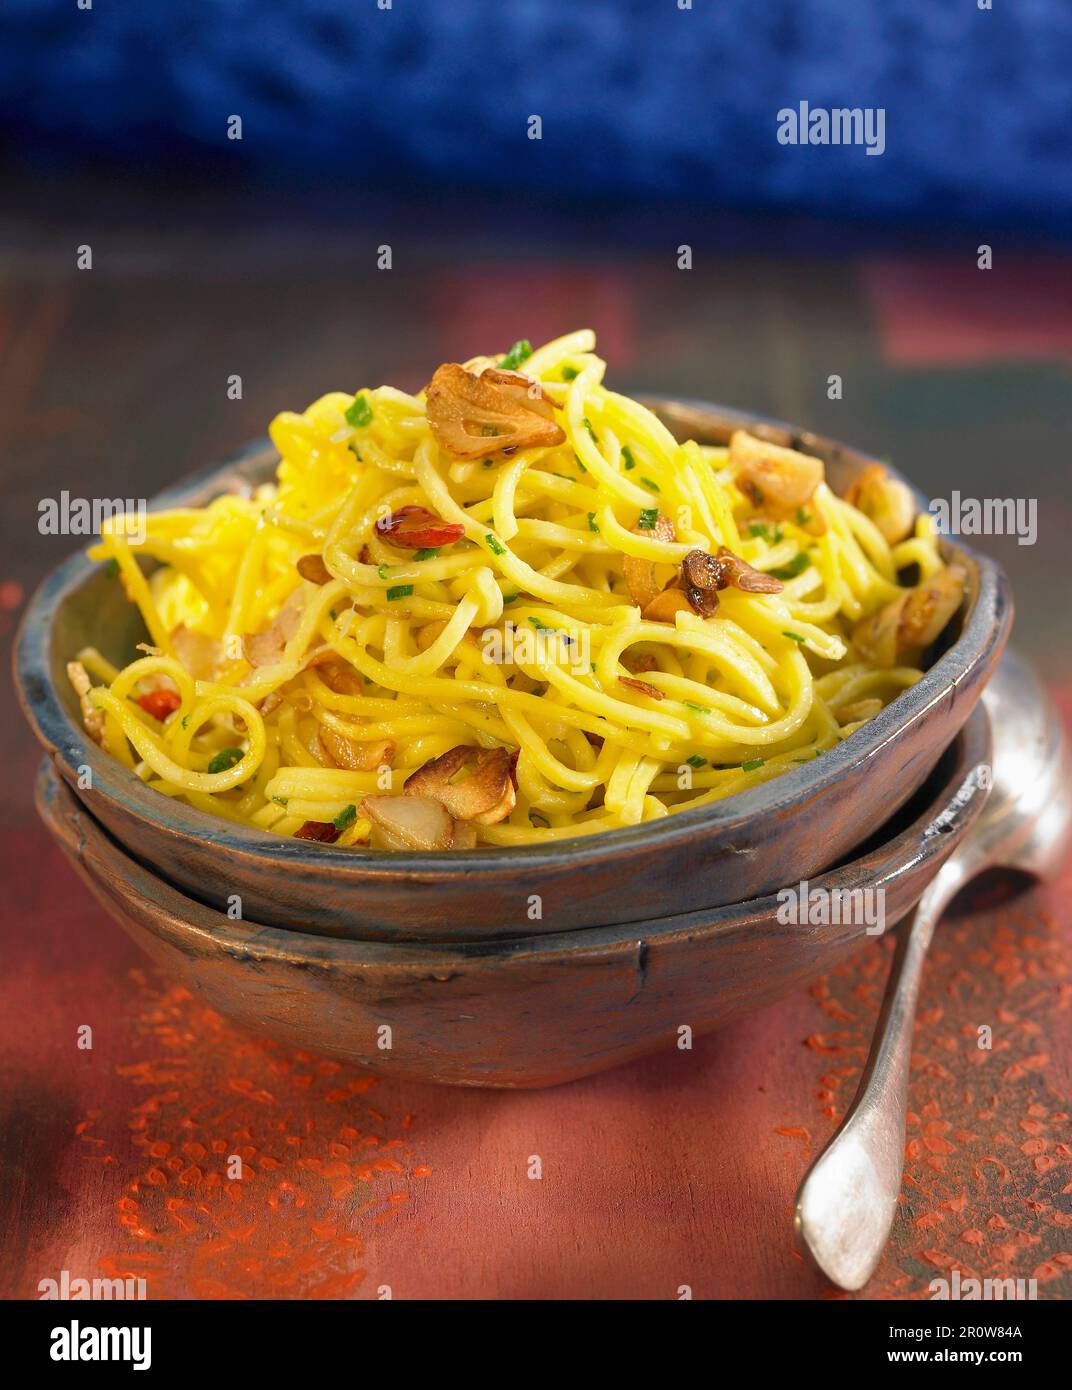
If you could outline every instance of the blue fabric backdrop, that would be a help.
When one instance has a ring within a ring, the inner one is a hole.
[[[242,176],[347,185],[447,184],[557,191],[579,198],[606,195],[683,198],[718,206],[798,209],[896,219],[935,218],[976,227],[988,221],[1066,231],[1072,219],[1072,5],[1069,0],[994,0],[991,12],[968,0],[699,0],[683,11],[684,0],[393,0],[389,10],[370,0],[97,0],[81,12],[75,0],[4,0],[0,52],[0,111],[9,148],[55,161],[90,157],[156,163],[162,171],[241,168]],[[777,111],[804,99],[814,106],[885,107],[886,151],[869,158],[861,148],[782,146],[776,141]],[[243,116],[242,146],[226,141],[227,117]],[[526,138],[530,115],[543,119],[543,140]]]

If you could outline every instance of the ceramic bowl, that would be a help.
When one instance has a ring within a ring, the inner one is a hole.
[[[333,939],[231,919],[184,894],[136,862],[112,841],[45,760],[37,786],[38,810],[75,868],[104,906],[152,957],[218,1012],[294,1046],[314,1049],[397,1076],[458,1086],[537,1087],[574,1079],[656,1051],[677,1048],[682,1027],[699,1036],[810,981],[857,949],[878,949],[867,927],[892,928],[916,903],[924,888],[968,830],[985,801],[990,747],[987,713],[979,708],[917,794],[864,852],[807,884],[807,912],[799,911],[802,884],[788,881],[785,892],[741,904],[613,926],[508,940],[456,943],[388,943]]]
[[[1004,646],[1013,614],[1007,583],[995,563],[957,544],[945,547],[969,572],[969,598],[922,679],[834,750],[759,787],[706,807],[624,829],[544,846],[436,854],[408,854],[328,847],[236,825],[154,792],[85,737],[64,665],[83,645],[94,645],[119,665],[129,660],[145,635],[139,615],[104,569],[76,555],[48,579],[31,602],[19,638],[15,665],[22,704],[35,733],[88,810],[137,861],[210,906],[222,907],[237,893],[248,916],[263,923],[364,940],[479,940],[633,922],[742,901],[822,871],[868,837],[917,790],[971,712]],[[826,439],[710,405],[651,399],[650,403],[679,437],[721,444],[742,424],[776,442],[791,443],[823,457],[833,490],[842,492],[871,458]],[[276,455],[265,444],[162,495],[155,506],[198,505],[225,491],[246,490],[272,475]],[[539,892],[543,917],[534,920],[529,898]]]

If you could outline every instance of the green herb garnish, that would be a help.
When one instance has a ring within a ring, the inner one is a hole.
[[[657,493],[661,492],[660,487],[652,480],[644,476],[642,476],[640,480],[648,489]]]
[[[659,513],[658,508],[652,508],[650,509],[644,509],[640,511],[637,524],[638,529],[645,530],[650,530],[655,528],[657,524]]]
[[[630,448],[628,446],[624,446],[621,451],[625,466],[626,471],[630,471],[635,468],[636,464]]]
[[[364,394],[356,394],[353,403],[344,411],[345,418],[350,425],[356,428],[363,428],[368,426],[373,418],[370,404]]]
[[[599,534],[599,527],[595,520],[595,512],[588,512],[587,515],[589,531]]]
[[[698,755],[693,755],[686,759],[687,763],[694,768],[699,769],[707,765],[707,759],[704,758]]]
[[[357,814],[355,804],[349,804],[339,813],[333,819],[333,825],[337,831],[342,832],[355,822]]]
[[[566,364],[562,369],[562,376],[563,380],[568,382],[574,380],[577,376],[579,374],[577,369]]]
[[[533,349],[530,341],[526,339],[516,341],[499,364],[501,369],[514,370],[523,362],[532,355]]]
[[[758,758],[741,763],[741,771],[750,772],[756,770],[764,765],[764,759]]]
[[[114,578],[118,576],[119,572],[119,567],[118,560],[114,556],[109,558],[104,567],[105,574],[110,578]]]
[[[434,547],[430,548],[423,548],[416,551],[413,558],[418,561],[426,560],[437,557],[439,553],[439,547]]]
[[[388,601],[393,601],[411,596],[415,590],[413,584],[405,584],[389,587],[386,592],[386,597]]]
[[[697,713],[704,714],[711,714],[711,709],[689,701],[684,701],[683,703],[685,707]]]
[[[806,639],[802,636],[796,633],[788,631],[783,631],[782,635],[798,643],[803,644]]]
[[[781,580],[788,580],[797,576],[811,564],[810,556],[804,552],[799,552],[785,565],[770,571],[773,576]]]
[[[489,548],[497,556],[501,556],[506,553],[506,549],[498,539],[491,533],[487,533],[486,538],[486,542]]]
[[[244,755],[243,749],[230,747],[222,750],[214,755],[208,765],[208,773],[215,774],[228,771],[240,762]]]

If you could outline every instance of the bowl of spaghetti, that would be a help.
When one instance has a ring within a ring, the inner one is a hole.
[[[272,421],[269,441],[163,495],[137,530],[123,517],[43,585],[23,621],[16,666],[26,715],[71,788],[133,856],[206,902],[269,924],[372,939],[516,936],[630,921],[740,901],[820,871],[869,835],[917,789],[969,714],[1001,651],[1012,617],[1006,582],[995,564],[937,535],[923,500],[892,468],[826,439],[712,405],[628,398],[607,388],[592,333],[583,330],[545,345],[439,366],[416,397],[387,386],[331,395]]]

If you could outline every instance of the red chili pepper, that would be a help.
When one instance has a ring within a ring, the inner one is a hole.
[[[167,688],[159,688],[137,697],[137,703],[153,717],[162,722],[181,705],[181,698],[178,693]]]
[[[298,838],[326,843],[334,843],[341,833],[332,822],[323,823],[309,820],[305,822],[294,833],[294,838]]]
[[[376,531],[392,544],[400,547],[412,549],[434,549],[460,540],[464,534],[464,526],[459,523],[448,523],[435,514],[418,505],[408,505],[376,522]]]

